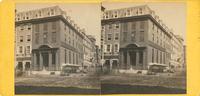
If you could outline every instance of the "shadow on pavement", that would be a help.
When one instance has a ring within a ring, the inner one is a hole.
[[[102,84],[101,87],[101,94],[186,94],[186,90],[185,89],[171,88],[164,87],[160,86],[147,86],[143,85],[145,86],[139,85],[128,85],[112,84]]]
[[[15,94],[62,94],[60,95],[65,94],[100,94],[100,89],[87,89],[72,87],[52,87],[36,86],[15,86]]]

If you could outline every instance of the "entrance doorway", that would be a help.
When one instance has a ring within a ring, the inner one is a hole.
[[[27,71],[30,70],[30,62],[26,62],[25,67],[26,72]]]
[[[48,52],[44,52],[46,53],[42,53],[43,62],[43,66],[46,70],[48,68],[49,64],[49,56]]]
[[[23,63],[22,62],[18,62],[17,69],[21,71],[23,71]]]
[[[135,51],[131,51],[129,52],[130,56],[130,63],[132,66],[136,66],[136,52]]]

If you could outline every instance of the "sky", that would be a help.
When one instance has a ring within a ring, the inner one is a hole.
[[[81,28],[85,28],[86,32],[86,34],[95,36],[97,45],[100,45],[101,18],[101,13],[100,4],[96,3],[90,3],[92,4],[86,3],[74,3],[58,4],[48,3],[44,4],[40,4],[34,3],[35,4],[27,3],[29,4],[23,3],[19,3],[15,5],[18,12],[22,11],[26,11],[36,9],[48,7],[57,5],[62,9],[67,12],[68,15],[72,17],[70,18]],[[148,5],[151,9],[155,11],[155,15],[156,13],[164,23],[169,29],[173,29],[174,33],[183,37],[184,41],[185,40],[186,26],[186,4],[184,3],[109,3],[103,2],[102,4],[107,10],[112,9],[116,9],[123,8],[132,7],[140,5]]]

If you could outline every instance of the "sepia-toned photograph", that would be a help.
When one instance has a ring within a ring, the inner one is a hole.
[[[186,3],[125,3],[103,2],[101,3],[48,3],[16,3],[15,12],[15,68],[15,94],[48,94],[52,95],[61,94],[186,94],[186,43]]]
[[[101,34],[101,40],[102,60],[102,64],[103,74],[101,77],[101,93],[104,94],[186,94],[186,75],[185,46],[186,18],[186,3],[111,3],[103,2],[101,8],[102,13],[101,26],[102,27]]]
[[[99,4],[16,4],[15,16],[15,94],[100,94],[100,86],[99,75],[98,70],[100,70],[100,50],[98,46],[98,42],[100,42],[100,25],[101,8]]]

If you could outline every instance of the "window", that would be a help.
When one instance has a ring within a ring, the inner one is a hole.
[[[136,12],[136,15],[138,15],[138,9]]]
[[[48,27],[48,23],[44,23],[43,26],[43,30],[46,31],[47,31]]]
[[[20,36],[20,42],[23,42],[23,36]]]
[[[21,25],[21,30],[24,30],[24,25]]]
[[[152,28],[154,31],[155,26],[156,25],[152,24]]]
[[[19,53],[23,53],[23,47],[21,45],[19,48]]]
[[[116,11],[114,17],[117,18],[118,16],[117,12]]]
[[[30,62],[26,62],[25,67],[26,72],[27,71],[30,70]]]
[[[144,31],[140,31],[140,41],[144,41]]]
[[[54,11],[55,10],[51,9],[51,15],[54,15]]]
[[[119,28],[119,24],[115,24],[115,28]]]
[[[108,13],[106,13],[106,20],[108,17]]]
[[[28,26],[28,30],[31,30],[31,25],[29,24]]]
[[[118,40],[119,38],[119,33],[115,33],[115,40]]]
[[[109,29],[113,28],[112,27],[112,24],[109,24]]]
[[[136,28],[136,22],[132,22],[131,26],[134,31]]]
[[[142,8],[139,8],[140,15],[141,14],[142,14],[143,11]]]
[[[39,33],[36,33],[35,36],[35,43],[38,44],[39,42]]]
[[[52,32],[52,42],[55,43],[56,41],[56,32]],[[69,37],[69,39],[70,39],[70,38]]]
[[[130,15],[130,10],[127,10],[127,15]]]
[[[39,32],[39,24],[36,24],[35,27],[35,32]]]
[[[28,15],[27,17],[26,15],[26,19],[29,19]]]
[[[135,35],[136,31],[132,31],[134,32],[131,32],[131,41],[135,41]]]
[[[112,38],[112,34],[108,34],[107,36],[107,40],[111,40]]]
[[[36,14],[35,16],[37,19],[38,15],[38,14]]]
[[[31,41],[31,36],[29,35],[27,35],[27,41]]]
[[[111,45],[109,43],[107,46],[107,50],[106,48],[107,52],[111,52]]]
[[[41,13],[42,14],[40,10],[39,12],[39,17],[41,17]]]
[[[23,70],[23,62],[18,62],[17,68],[20,70]]]
[[[52,22],[52,29],[56,29],[56,22]]]
[[[128,31],[128,23],[123,23],[123,29],[124,31]]]
[[[105,29],[105,26],[102,26],[102,31],[106,30]]]
[[[125,42],[127,39],[127,32],[123,32],[123,41]]]
[[[26,49],[26,53],[28,54],[32,53],[30,51],[30,46],[27,46]]]
[[[118,52],[118,44],[115,44],[115,47],[114,50],[115,48],[114,52]]]
[[[144,29],[145,22],[143,21],[141,21],[140,24],[140,29]]]
[[[47,43],[48,34],[47,33],[43,33],[43,42],[46,43]]]

